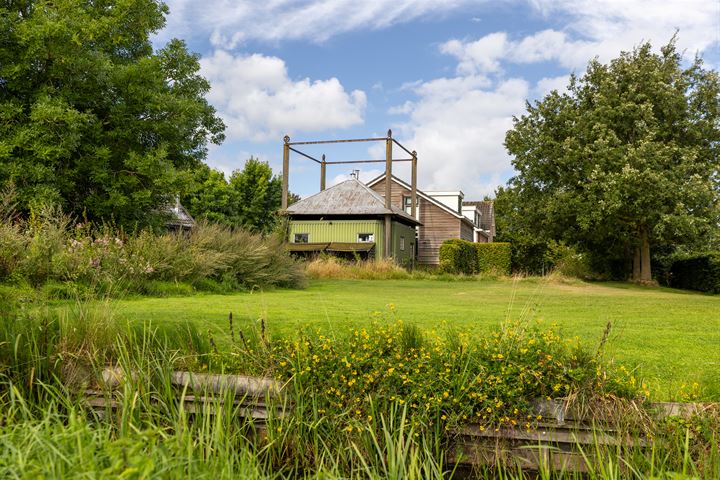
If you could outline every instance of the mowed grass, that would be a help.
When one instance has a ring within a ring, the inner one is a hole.
[[[596,348],[608,322],[612,322],[611,334],[605,351],[612,359],[637,369],[638,375],[645,380],[658,400],[686,399],[694,381],[699,384],[702,400],[720,400],[720,297],[662,288],[650,288],[621,283],[554,282],[536,278],[517,280],[442,281],[438,280],[313,280],[305,290],[286,290],[256,291],[231,295],[199,295],[187,297],[130,299],[112,303],[118,317],[136,321],[193,323],[203,332],[210,332],[219,344],[229,341],[228,313],[232,311],[236,331],[257,327],[260,319],[264,319],[269,334],[291,336],[304,329],[319,329],[331,335],[352,327],[367,325],[379,314],[397,317],[425,329],[463,331],[479,336],[506,319],[515,320],[533,319],[557,325],[565,337],[579,337],[589,348]]]

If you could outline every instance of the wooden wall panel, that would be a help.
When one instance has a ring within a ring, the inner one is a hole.
[[[461,220],[439,207],[418,196],[419,220],[423,225],[418,228],[418,263],[426,265],[439,265],[439,248],[443,241],[453,238],[461,238]],[[391,203],[398,208],[402,208],[402,196],[411,196],[411,191],[392,181],[391,190]],[[385,180],[383,179],[371,187],[374,191],[383,196],[385,192]],[[470,234],[469,240],[472,241],[472,228]]]
[[[461,222],[461,234],[460,238],[467,241],[474,242],[474,227],[466,222]]]

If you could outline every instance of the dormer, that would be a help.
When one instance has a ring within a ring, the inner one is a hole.
[[[464,197],[463,191],[425,191],[426,194],[444,205],[450,208],[459,215],[463,215],[462,208],[462,204]]]

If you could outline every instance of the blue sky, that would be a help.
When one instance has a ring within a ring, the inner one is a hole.
[[[208,98],[227,124],[227,141],[209,150],[208,164],[229,174],[252,155],[267,161],[280,173],[283,135],[300,140],[384,136],[389,127],[401,143],[418,152],[419,187],[426,190],[463,190],[468,199],[490,194],[514,173],[502,143],[513,116],[523,114],[525,101],[540,98],[553,88],[563,89],[571,72],[582,73],[588,61],[596,56],[605,61],[647,39],[658,47],[679,31],[678,45],[690,57],[699,52],[713,69],[720,63],[720,0],[621,1],[617,0],[323,0],[267,0],[263,2],[239,0],[166,0],[170,10],[167,25],[153,40],[158,48],[173,36],[187,41],[189,49],[202,55],[202,72],[213,86]],[[295,155],[291,159],[290,189],[306,197],[319,189],[319,167]],[[384,156],[383,145],[352,144],[340,147],[308,148],[308,153],[319,156],[324,152],[330,161]],[[329,183],[345,178],[352,169],[348,165],[328,168]],[[379,172],[376,165],[361,165],[361,179],[368,180]],[[401,177],[408,174],[399,167]]]

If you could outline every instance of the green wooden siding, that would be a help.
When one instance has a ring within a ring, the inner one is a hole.
[[[296,233],[305,233],[309,234],[308,241],[312,243],[325,242],[357,242],[359,233],[374,233],[376,256],[380,258],[383,254],[383,226],[381,221],[375,220],[326,220],[296,221],[294,220],[290,222],[290,230],[289,241],[292,242]]]
[[[375,243],[375,256],[380,259],[384,254],[384,221],[380,220],[291,220],[288,241],[293,242],[296,234],[308,234],[308,242],[312,243],[333,242],[357,242],[359,233],[373,233]],[[411,265],[415,246],[415,228],[396,222],[392,222],[392,255],[399,264],[406,265]],[[404,237],[405,249],[401,250],[401,237]]]
[[[405,266],[412,266],[413,254],[415,246],[415,228],[397,222],[393,222],[392,236],[393,252],[393,257],[396,261],[398,263]],[[404,238],[404,250],[401,250],[401,238]]]

